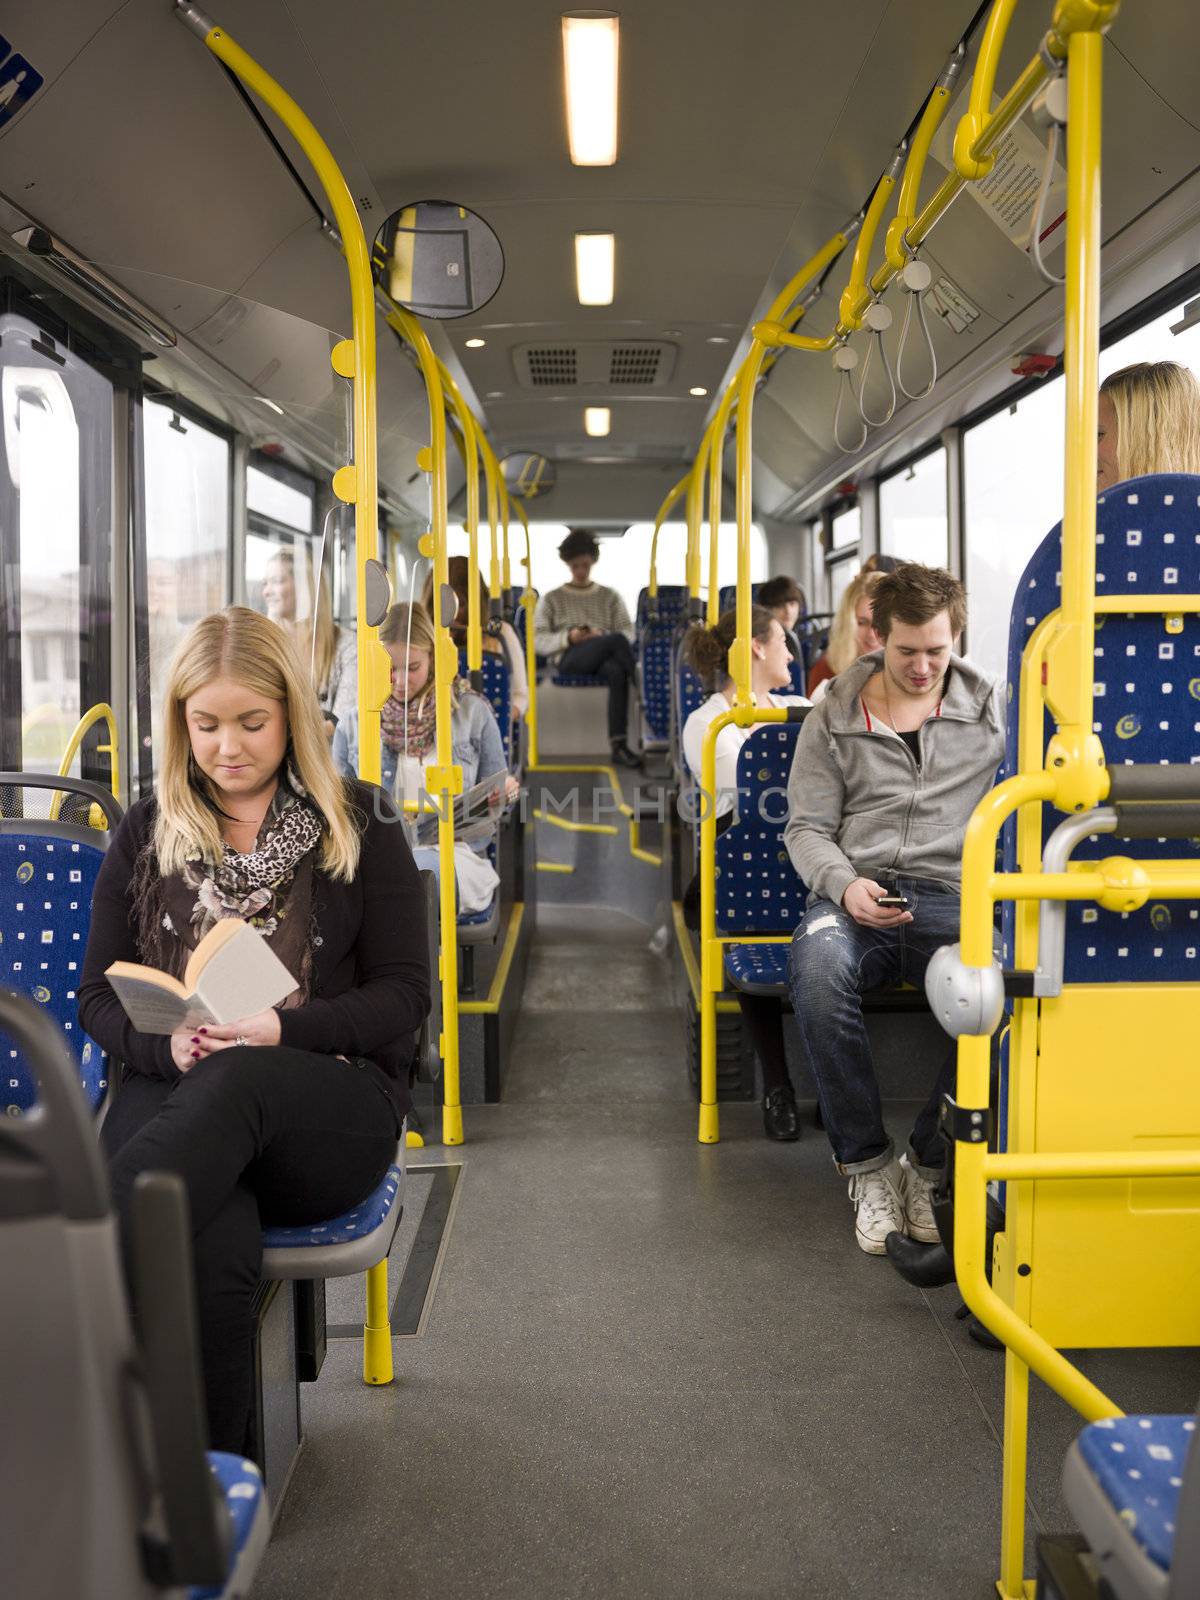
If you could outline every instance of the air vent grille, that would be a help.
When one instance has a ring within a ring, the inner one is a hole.
[[[653,385],[657,377],[662,347],[651,344],[621,344],[613,346],[610,360],[609,383],[614,386],[640,386]]]
[[[577,354],[575,348],[570,346],[548,346],[529,349],[527,353],[529,378],[531,384],[536,387],[555,387],[572,386],[578,383]]]

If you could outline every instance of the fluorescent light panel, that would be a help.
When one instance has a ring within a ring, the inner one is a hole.
[[[584,422],[585,430],[588,436],[598,438],[607,437],[610,431],[611,421],[611,410],[607,407],[587,407],[584,411]]]
[[[617,127],[619,19],[615,14],[587,12],[562,16],[562,30],[570,162],[582,166],[608,166],[617,160]]]
[[[575,240],[577,295],[581,305],[602,306],[612,305],[614,296],[615,264],[615,238],[613,234],[591,233],[576,233]]]

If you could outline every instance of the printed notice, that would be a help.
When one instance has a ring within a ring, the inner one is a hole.
[[[1037,196],[1046,157],[1045,145],[1036,132],[1021,121],[1010,128],[996,147],[993,169],[984,179],[966,185],[966,191],[1016,247],[1027,253]],[[1066,171],[1056,159],[1046,202],[1041,242],[1060,243],[1065,215]],[[954,130],[968,107],[970,84],[965,86],[940,126],[930,152],[944,167],[951,168]],[[993,111],[1000,102],[998,96],[992,95]]]
[[[948,277],[943,276],[935,281],[927,293],[927,306],[954,334],[962,334],[980,317],[980,311]]]

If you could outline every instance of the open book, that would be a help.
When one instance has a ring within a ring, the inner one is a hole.
[[[272,1007],[298,987],[295,979],[254,927],[234,917],[218,921],[197,945],[187,964],[182,981],[156,969],[120,960],[111,964],[105,973],[131,1021],[141,1033],[168,1034],[183,1024],[227,1024]]]

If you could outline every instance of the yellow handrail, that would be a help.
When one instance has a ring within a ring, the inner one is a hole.
[[[525,647],[529,702],[526,716],[528,765],[535,768],[538,763],[538,727],[536,649],[534,634],[536,602],[532,586],[532,557],[530,531],[527,513],[519,500],[514,499],[511,503],[523,526],[525,537],[525,583],[520,602],[525,613]]]
[[[692,479],[690,471],[674,485],[662,502],[656,514],[651,544],[650,559],[650,571],[648,591],[650,599],[656,598],[658,591],[657,566],[657,551],[660,532],[664,522],[686,492]]]
[[[110,787],[115,800],[120,798],[119,733],[115,715],[109,703],[97,703],[81,717],[69,739],[58,769],[58,776],[67,777],[83,739],[93,726],[102,721],[106,722],[108,730],[108,744],[97,745],[97,753],[110,755]],[[55,821],[59,819],[65,791],[55,791],[50,805],[49,819]],[[97,823],[89,818],[89,825],[101,827],[107,826],[104,821]]]
[[[719,616],[718,552],[723,482],[723,463],[725,439],[729,418],[737,397],[736,387],[730,385],[721,398],[711,426],[708,467],[709,483],[709,520],[710,538],[707,622],[710,627],[715,626]]]
[[[903,269],[908,260],[907,231],[915,219],[921,181],[933,138],[949,106],[953,85],[961,70],[962,55],[957,52],[931,93],[912,140],[899,191],[896,213],[888,227],[885,238],[885,255],[888,263],[898,271]]]

